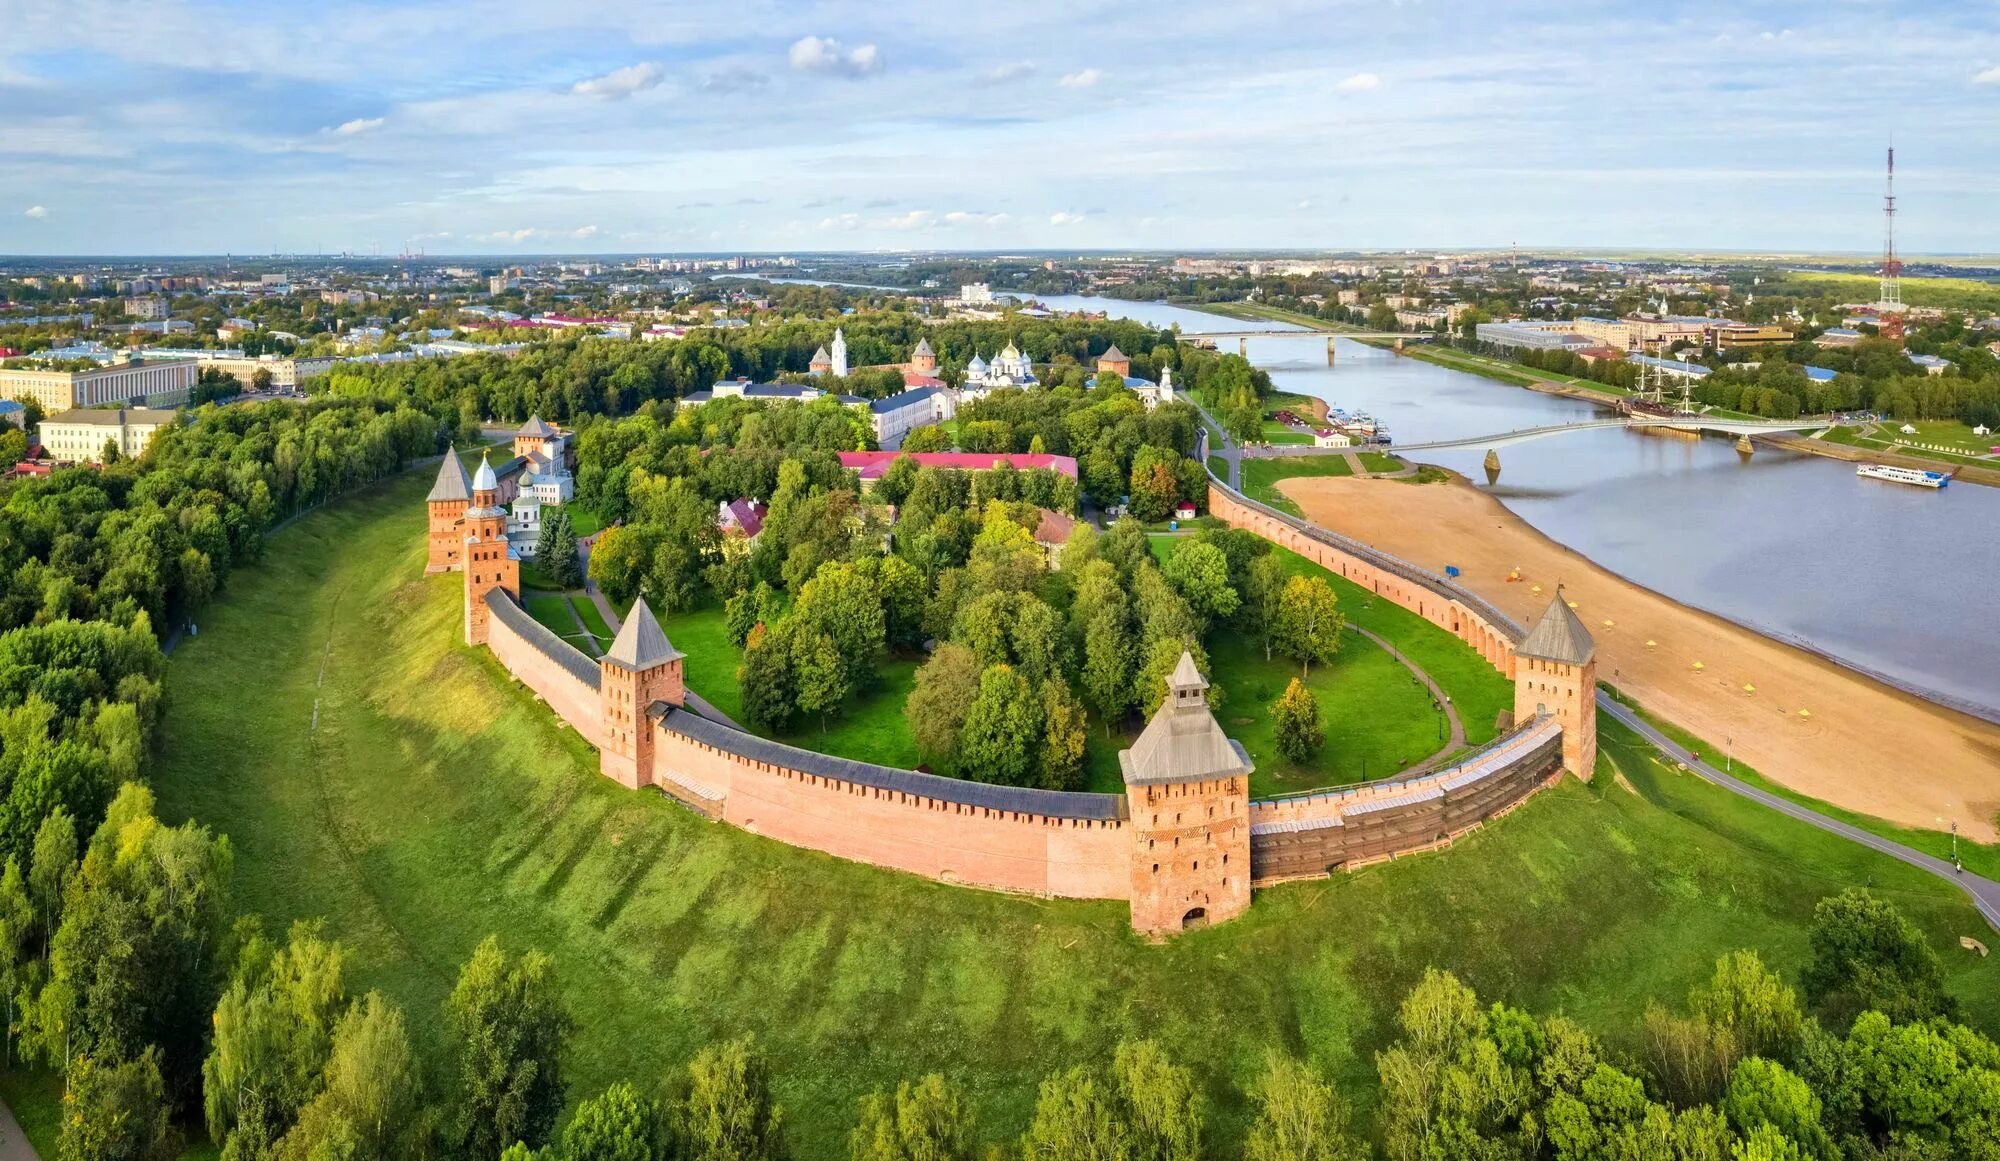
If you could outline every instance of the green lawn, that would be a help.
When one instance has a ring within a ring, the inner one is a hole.
[[[573,533],[579,537],[588,536],[603,527],[603,521],[595,511],[573,501],[563,507],[570,519]]]
[[[1370,472],[1379,473],[1400,471],[1406,466],[1405,462],[1394,455],[1375,451],[1360,451],[1358,455],[1365,469]]]
[[[1901,423],[1891,421],[1878,428],[1876,436],[1863,436],[1859,428],[1843,426],[1834,427],[1821,437],[1821,442],[1834,443],[1870,451],[1896,454],[1952,464],[1972,464],[1992,467],[1995,461],[1981,450],[1980,437],[1973,436],[1968,425],[1956,423],[1911,423],[1919,429],[1919,434],[1913,436],[1900,433]],[[1947,444],[1967,449],[1962,455],[1896,443],[1897,438],[1928,444]],[[1983,442],[1985,447],[2000,446],[2000,437],[1989,437]]]
[[[1439,346],[1408,346],[1403,353],[1423,360],[1524,386],[1542,382],[1552,382],[1613,398],[1626,396],[1629,392],[1613,386],[1573,375],[1537,370],[1509,360]]]
[[[1317,397],[1291,392],[1275,391],[1264,399],[1266,416],[1270,416],[1278,410],[1289,410],[1298,415],[1324,418],[1327,406],[1325,401]]]
[[[1120,1037],[1153,1036],[1189,1066],[1213,1102],[1218,1154],[1233,1153],[1250,1112],[1243,1091],[1272,1047],[1303,1053],[1331,1072],[1368,1125],[1375,1093],[1373,1054],[1390,1040],[1395,1004],[1428,965],[1450,967],[1488,999],[1575,1016],[1630,1053],[1648,999],[1677,1000],[1729,948],[1752,947],[1787,974],[1803,964],[1805,926],[1818,897],[1863,880],[1904,908],[1936,944],[1972,1022],[1991,1032],[2000,1021],[2000,964],[1958,951],[1956,936],[1985,928],[1951,885],[1662,768],[1606,721],[1602,746],[1635,791],[1566,782],[1444,852],[1262,892],[1246,917],[1157,946],[1130,933],[1123,903],[1037,900],[945,886],[800,850],[699,819],[657,794],[625,791],[597,775],[594,753],[481,651],[460,644],[457,577],[421,578],[424,480],[409,480],[331,505],[275,537],[262,563],[236,570],[203,627],[170,661],[156,782],[163,819],[198,818],[232,837],[236,902],[281,931],[292,918],[320,916],[353,951],[351,989],[379,988],[406,1007],[422,1044],[438,1044],[440,1006],[459,965],[485,934],[550,951],[578,1025],[569,1072],[576,1097],[623,1077],[650,1087],[706,1040],[752,1031],[773,1059],[790,1141],[802,1161],[842,1157],[859,1095],[933,1069],[962,1081],[976,1100],[982,1144],[1020,1132],[1042,1076],[1074,1062],[1104,1062]],[[698,624],[669,618],[670,632],[698,677]],[[1364,622],[1392,635],[1399,612],[1377,605]],[[54,1116],[31,1101],[17,1108],[32,1127]]]
[[[1295,515],[1301,514],[1296,505],[1274,487],[1279,480],[1300,476],[1352,476],[1351,468],[1344,456],[1335,454],[1308,456],[1292,456],[1269,458],[1245,458],[1242,462],[1242,491],[1251,498]]]
[[[571,603],[592,635],[599,641],[601,651],[608,651],[615,639],[615,634],[593,600],[581,590],[574,590],[568,594]]]
[[[522,594],[524,607],[534,619],[589,656],[595,656],[591,648],[591,635],[582,634],[571,611],[569,598],[563,593],[524,589]],[[608,639],[602,648],[609,648]]]

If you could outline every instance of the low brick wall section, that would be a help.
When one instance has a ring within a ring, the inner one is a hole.
[[[654,783],[687,803],[748,831],[859,862],[895,868],[934,879],[997,890],[1060,897],[1123,899],[1130,896],[1133,858],[1123,795],[1071,793],[985,785],[832,757],[750,735],[681,708],[654,707]]]
[[[1561,774],[1562,729],[1557,719],[1546,714],[1458,764],[1427,774],[1251,803],[1251,857],[1253,881],[1260,884],[1312,876],[1442,845],[1465,831],[1505,812]]]
[[[601,671],[598,663],[536,621],[503,590],[495,589],[486,594],[490,617],[487,643],[494,656],[511,674],[534,691],[565,721],[594,746],[603,746],[600,724],[599,683]]]
[[[1208,512],[1234,526],[1248,529],[1421,616],[1463,640],[1504,676],[1513,677],[1513,648],[1524,632],[1521,626],[1485,600],[1449,580],[1355,540],[1323,529],[1253,500],[1211,478]]]

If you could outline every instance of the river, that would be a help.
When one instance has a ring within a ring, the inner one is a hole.
[[[2000,558],[2000,489],[1959,483],[1936,492],[1855,477],[1853,463],[1762,448],[1746,458],[1722,435],[1689,440],[1602,428],[1499,448],[1503,471],[1491,484],[1482,469],[1483,449],[1426,451],[1414,457],[1459,471],[1546,535],[1640,585],[1993,720],[2000,720],[2000,613],[1992,599]],[[1591,417],[1605,410],[1588,403],[1539,393],[1341,339],[1329,368],[1322,336],[1296,340],[1252,339],[1247,355],[1282,388],[1383,419],[1399,444],[1464,438]],[[1093,310],[1188,332],[1283,328],[1279,323],[1245,323],[1167,304],[1055,295],[1041,300],[1053,310]],[[1418,562],[1440,571],[1448,560]]]

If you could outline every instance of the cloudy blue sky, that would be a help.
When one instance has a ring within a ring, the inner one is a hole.
[[[303,3],[286,0],[0,0],[0,253],[199,253],[423,248],[432,253],[950,248],[1643,246],[1866,251],[1878,245],[1882,146],[1897,142],[1906,251],[2000,252],[2000,5],[1988,0],[1820,0],[1810,3],[1515,3],[1100,0],[816,0]]]

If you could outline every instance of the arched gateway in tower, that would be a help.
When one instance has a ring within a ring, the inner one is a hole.
[[[1254,767],[1243,746],[1225,736],[1206,703],[1207,683],[1186,651],[1168,679],[1168,696],[1130,749],[1119,752],[1132,825],[1130,921],[1141,933],[1164,934],[1234,917],[1249,907],[1251,894],[1248,777]]]

